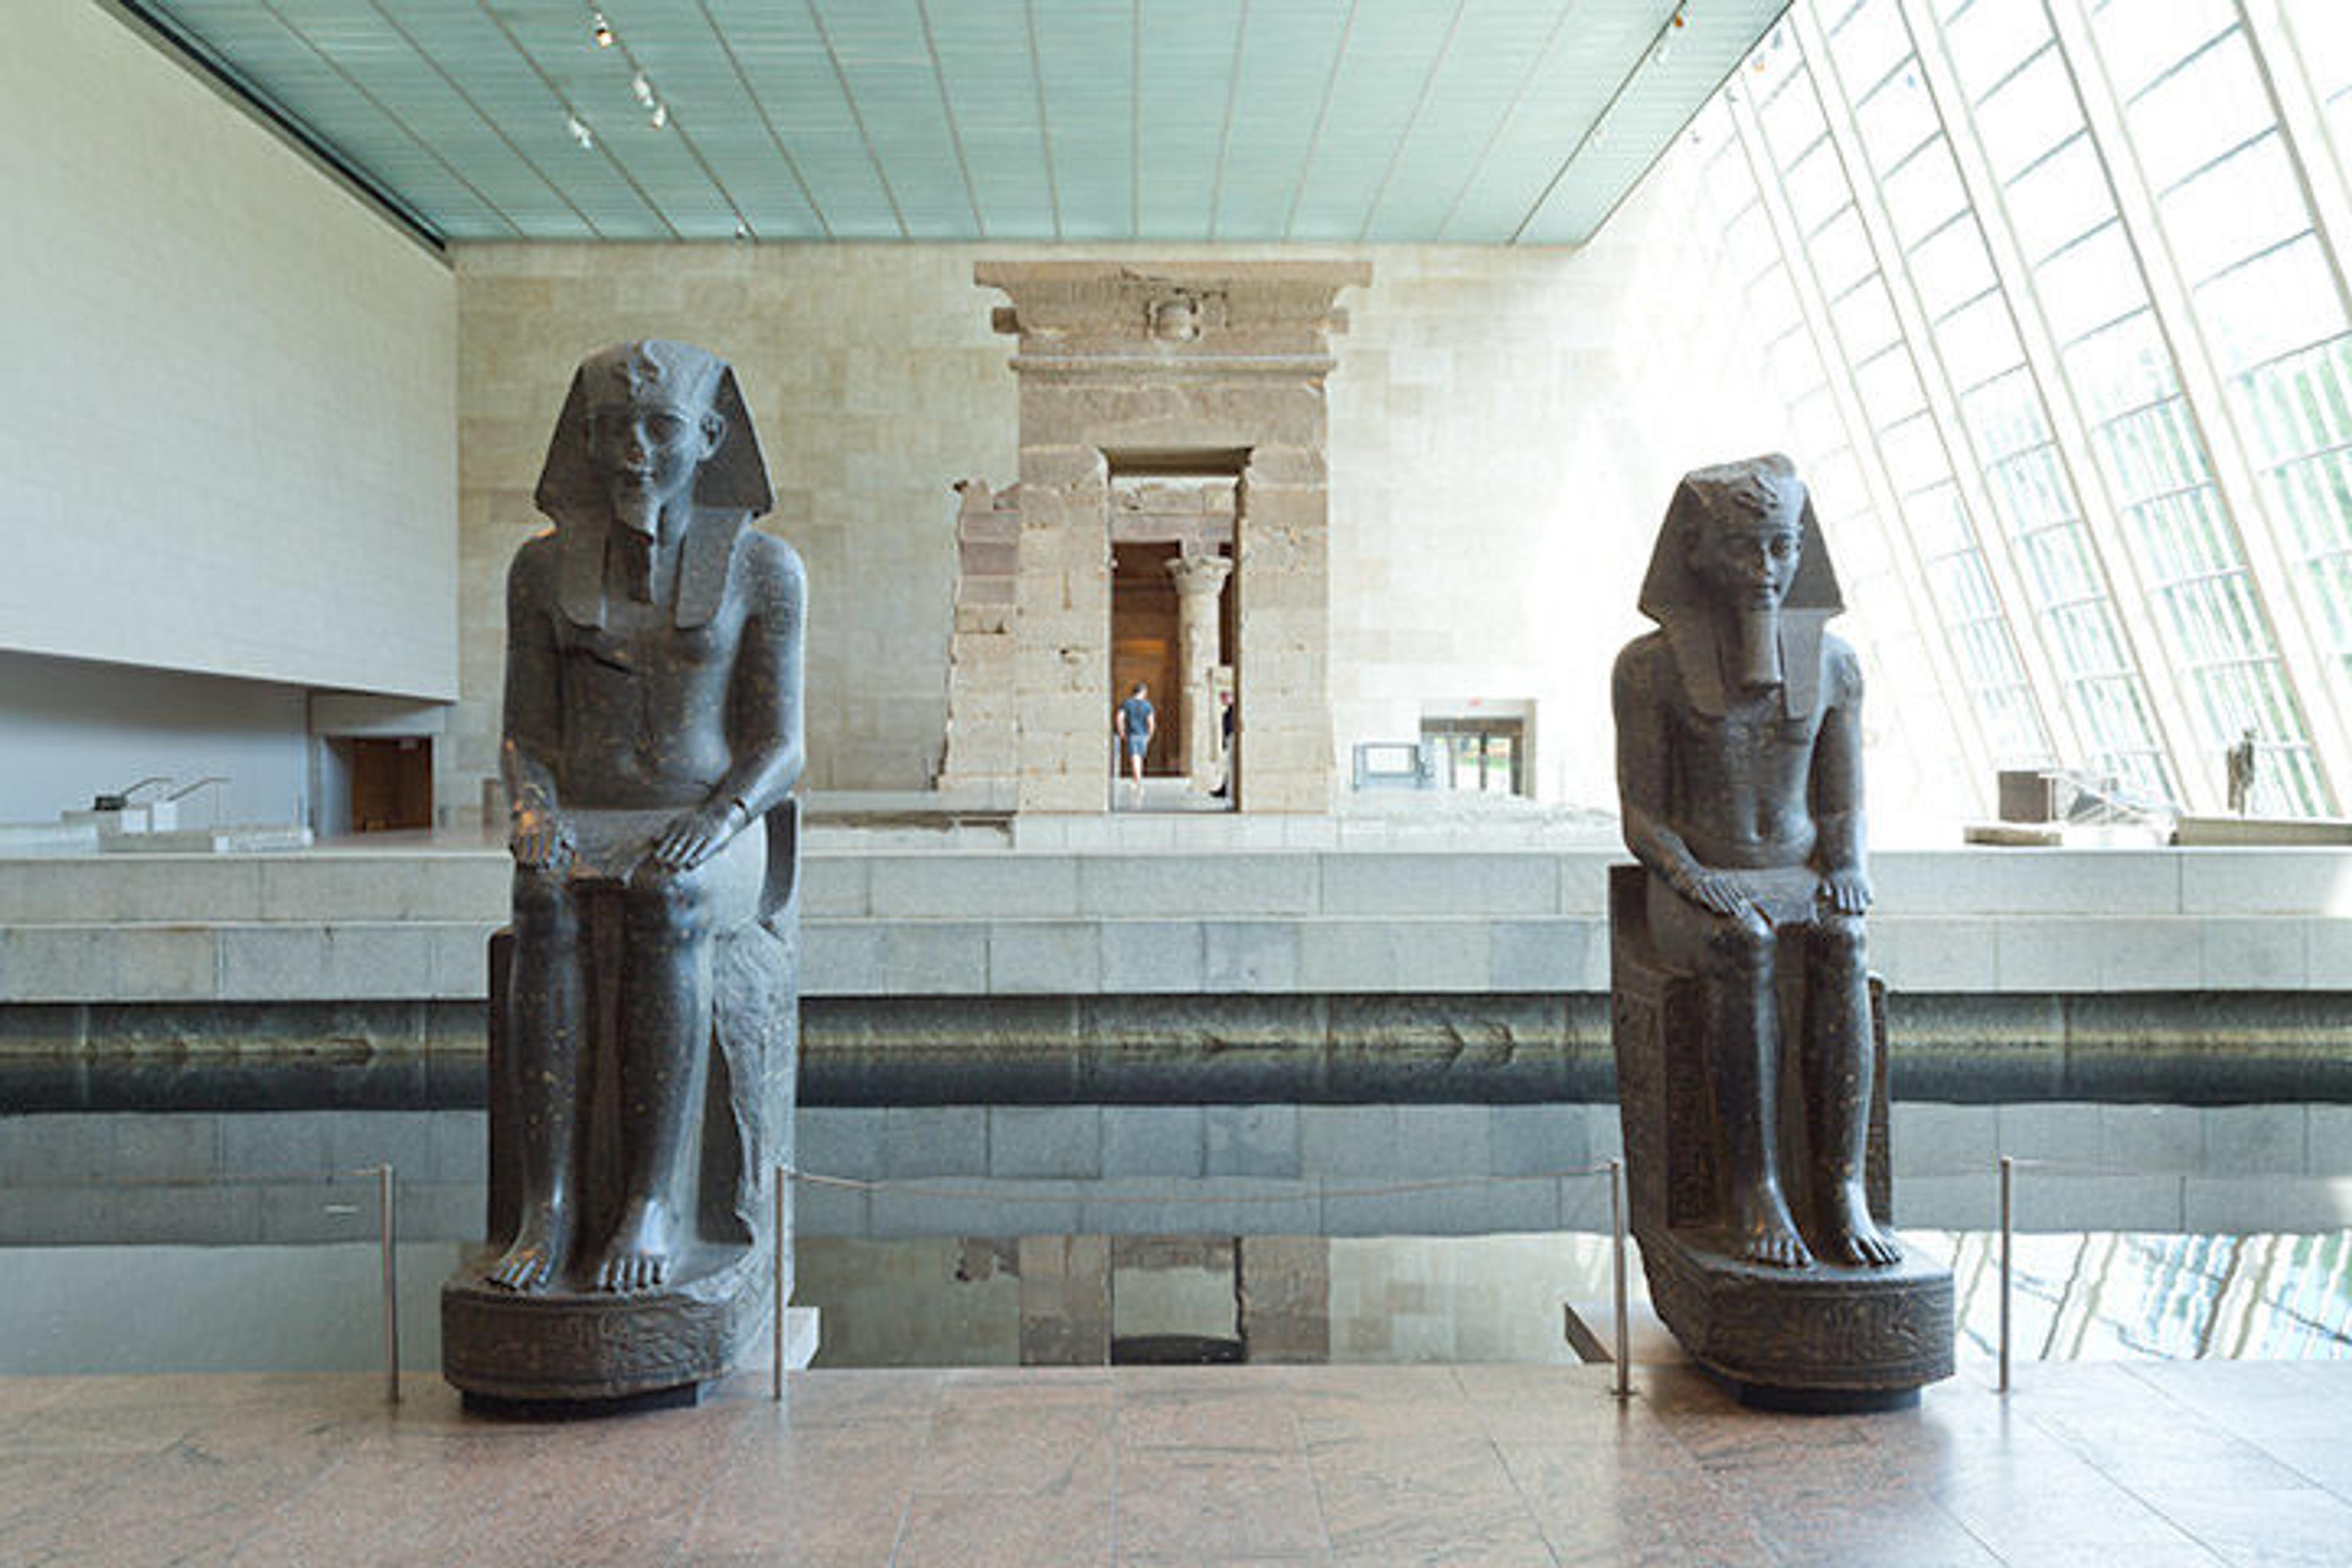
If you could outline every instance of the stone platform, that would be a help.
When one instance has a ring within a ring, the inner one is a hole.
[[[814,829],[804,855],[804,996],[1182,994],[1607,993],[1604,877],[1622,849],[1525,834],[1421,833],[1390,823],[1309,817],[1017,818],[1010,829]],[[482,941],[504,917],[509,868],[502,847],[473,837],[338,842],[300,853],[236,856],[50,856],[0,861],[0,1004],[483,998]],[[2352,990],[2352,847],[1889,850],[1874,856],[1873,966],[1897,994],[2059,996],[2109,993]]]

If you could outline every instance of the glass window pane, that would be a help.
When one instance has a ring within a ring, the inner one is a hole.
[[[2056,50],[2047,51],[1985,98],[1974,121],[1996,177],[2006,181],[2023,166],[2071,134],[2081,124],[2081,111],[2070,79]]]
[[[2094,9],[2098,44],[2119,91],[2127,96],[2137,93],[2158,74],[2236,23],[2232,0],[2102,0]]]
[[[1853,367],[1855,391],[1873,422],[1880,426],[1896,421],[1925,406],[1925,396],[1906,348],[1897,347]]]
[[[2206,281],[2194,291],[2195,305],[2225,374],[2233,374],[2340,332],[2345,321],[2327,264],[2315,241],[2309,235]]]
[[[1939,317],[1996,285],[1996,279],[1980,234],[1972,217],[1964,217],[1933,235],[1908,254],[1909,268],[1923,307],[1930,317]]]
[[[1969,92],[1979,94],[2011,71],[2027,56],[2048,41],[2049,28],[2042,0],[1976,0],[1946,24],[1951,55]]]
[[[1948,378],[1956,388],[1970,389],[2021,362],[2023,356],[2004,296],[1988,293],[1936,324],[1936,336]]]
[[[1830,306],[1832,323],[1849,361],[1860,363],[1901,338],[1901,329],[1885,283],[1875,275]]]
[[[1979,454],[1988,463],[2049,440],[2048,426],[2031,373],[2022,366],[1969,395],[1962,405]]]
[[[1969,205],[1956,164],[1947,145],[1939,139],[1907,160],[1882,182],[1881,192],[1899,242],[1906,247]]]
[[[1910,54],[1910,40],[1895,0],[1864,0],[1833,28],[1831,35],[1832,56],[1848,89],[1861,92],[1883,78],[1896,62]]]
[[[2105,419],[2125,410],[2143,406],[2170,395],[2177,385],[2171,357],[2151,313],[2144,309],[2068,345],[2063,353],[2063,365],[2088,417]]]
[[[1832,142],[1822,139],[1785,172],[1784,184],[1792,213],[1801,229],[1810,234],[1851,200],[1847,180]]]
[[[1836,219],[1811,236],[1808,248],[1824,294],[1832,297],[1842,294],[1874,268],[1874,260],[1860,220],[1849,205]]]
[[[1775,164],[1787,169],[1816,141],[1827,132],[1807,71],[1797,66],[1771,86],[1758,116]]]
[[[1884,167],[1940,132],[1933,103],[1915,63],[1906,63],[1855,108],[1856,128],[1874,159]]]
[[[2193,175],[2162,199],[2165,227],[2184,274],[2192,281],[2207,279],[2229,265],[2308,230],[2310,224],[2304,195],[2284,149],[2273,132]]]
[[[2111,224],[2050,258],[2036,270],[2034,280],[2052,332],[2063,344],[2127,312],[2142,298],[2134,254],[2119,226]]]
[[[2030,260],[2037,261],[2113,217],[2115,209],[2111,193],[2089,136],[2079,130],[2062,147],[2025,171],[2006,190],[2007,207],[2021,248]]]
[[[2220,153],[2256,136],[2272,123],[2269,100],[2244,38],[2234,34],[2190,58],[2128,103],[2127,114],[2135,149],[2147,181],[2157,190],[2166,189]],[[2101,37],[2103,46],[2115,32],[2131,29],[2109,27]]]

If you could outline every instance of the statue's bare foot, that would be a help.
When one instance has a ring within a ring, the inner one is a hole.
[[[557,1275],[568,1241],[563,1226],[547,1209],[543,1208],[529,1213],[509,1249],[485,1272],[486,1282],[504,1289],[532,1293],[545,1289]]]
[[[1884,1267],[1899,1261],[1902,1255],[1900,1246],[1874,1222],[1859,1183],[1839,1184],[1827,1202],[1825,1216],[1832,1231],[1831,1245],[1843,1261],[1871,1267]]]
[[[1790,1216],[1784,1199],[1777,1187],[1767,1187],[1735,1205],[1738,1258],[1771,1268],[1806,1268],[1814,1261]]]
[[[629,1201],[595,1270],[595,1287],[605,1291],[628,1292],[653,1289],[667,1281],[675,1258],[676,1222],[667,1203],[656,1198],[635,1198]]]

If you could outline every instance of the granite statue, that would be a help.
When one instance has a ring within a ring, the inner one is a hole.
[[[1873,1141],[1885,1142],[1883,1016],[1866,965],[1865,913],[1873,897],[1864,856],[1860,667],[1853,649],[1824,626],[1843,606],[1811,499],[1789,459],[1779,455],[1693,471],[1678,486],[1638,601],[1659,628],[1626,646],[1612,681],[1623,837],[1636,862],[1612,886],[1612,991],[1634,1218],[1663,1316],[1697,1355],[1750,1390],[1838,1386],[1852,1366],[1787,1379],[1791,1322],[1771,1323],[1774,1279],[1802,1280],[1809,1300],[1826,1282],[1869,1300],[1925,1309],[1905,1321],[1927,1334],[1895,1347],[1906,1373],[1937,1366],[1935,1313],[1941,1310],[1941,1367],[1949,1370],[1949,1277],[1906,1261],[1885,1221],[1883,1165],[1873,1194]],[[1868,1288],[1878,1276],[1899,1285],[1892,1293]]]
[[[493,942],[491,1046],[492,1245],[483,1265],[445,1290],[446,1371],[468,1394],[522,1400],[604,1399],[698,1385],[721,1373],[765,1307],[772,1173],[789,1144],[797,1028],[796,810],[791,795],[802,771],[803,567],[789,545],[751,526],[772,504],[763,463],[730,366],[698,347],[645,340],[591,354],[574,375],[535,496],[552,527],[524,543],[510,564],[501,756],[513,864],[511,930]]]

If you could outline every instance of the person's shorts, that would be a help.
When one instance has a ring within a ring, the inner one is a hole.
[[[1126,754],[1131,758],[1142,756],[1148,748],[1149,735],[1140,735],[1130,732],[1125,738]]]

